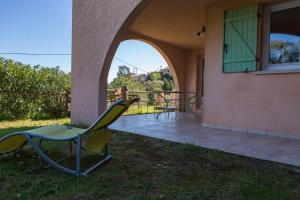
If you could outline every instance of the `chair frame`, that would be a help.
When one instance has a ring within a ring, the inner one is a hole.
[[[91,172],[112,158],[112,157],[108,152],[108,144],[106,144],[103,150],[103,155],[99,154],[103,158],[101,159],[87,169],[83,171],[82,172],[81,165],[81,151],[86,149],[85,148],[82,144],[82,134],[78,134],[77,136],[73,138],[69,138],[65,140],[56,140],[52,139],[49,141],[69,141],[69,147],[70,151],[68,155],[57,160],[54,160],[49,157],[42,149],[42,142],[45,138],[30,134],[31,133],[21,132],[17,132],[13,134],[8,135],[10,136],[9,137],[16,135],[22,135],[26,137],[27,142],[35,151],[39,156],[45,160],[48,164],[47,166],[44,166],[44,168],[53,167],[65,173],[77,176],[86,176]],[[76,166],[75,169],[68,168],[60,164],[62,161],[72,156],[73,154],[72,147],[72,143],[74,143],[76,147],[75,154],[75,162]],[[35,138],[39,139],[39,144],[36,144],[33,140],[33,139],[37,139]],[[4,136],[3,140],[6,138]]]
[[[103,149],[103,154],[100,154],[103,158],[99,160],[94,164],[87,169],[82,172],[81,165],[81,153],[82,149],[86,150],[84,146],[82,146],[82,136],[89,134],[93,131],[96,131],[106,129],[110,131],[107,127],[120,117],[128,108],[132,103],[139,101],[139,98],[131,100],[133,101],[127,105],[123,103],[123,99],[118,100],[115,105],[119,104],[125,106],[124,110],[111,121],[103,126],[95,130],[94,129],[97,125],[99,121],[105,117],[113,109],[113,105],[105,112],[87,129],[82,133],[77,135],[77,136],[64,139],[58,139],[50,138],[45,136],[33,134],[29,132],[16,132],[8,135],[0,139],[0,142],[4,140],[9,137],[16,135],[22,135],[26,138],[26,142],[19,149],[23,147],[27,142],[34,149],[36,153],[48,163],[48,166],[45,166],[45,168],[51,167],[51,166],[65,173],[77,176],[87,176],[91,172],[112,158],[112,157],[108,152],[108,144],[105,145]],[[51,159],[42,149],[42,143],[44,139],[52,141],[69,141],[70,154],[64,157],[57,160]],[[72,147],[72,143],[74,143],[76,147],[75,154],[75,169],[67,168],[59,163],[73,155]],[[39,139],[39,144],[37,145],[32,139]]]

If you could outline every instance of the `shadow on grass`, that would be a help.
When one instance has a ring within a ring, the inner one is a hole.
[[[0,199],[90,199],[144,199],[148,200],[161,199],[230,199],[300,199],[300,176],[277,164],[230,154],[214,150],[210,150],[187,144],[180,144],[147,137],[139,136],[128,133],[113,133],[110,143],[110,152],[113,157],[110,161],[96,170],[86,177],[76,177],[64,174],[52,168],[43,169],[41,161],[31,148],[26,148],[18,153],[0,158]],[[65,153],[67,148],[66,144],[46,142],[45,147],[51,157],[58,157]],[[81,163],[85,165],[96,160],[95,156],[85,155]],[[9,128],[0,130],[8,132],[30,129],[35,127],[24,126],[16,129]],[[74,159],[69,159],[65,164],[69,166],[74,166]]]

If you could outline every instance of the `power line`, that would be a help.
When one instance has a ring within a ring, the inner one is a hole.
[[[36,56],[64,56],[68,55],[69,56],[73,54],[59,53],[30,53],[14,52],[0,52],[0,55],[21,55]]]
[[[115,56],[114,59],[121,61],[119,62],[123,62],[123,63],[128,65],[134,68],[134,69],[138,69],[144,72],[149,73],[149,72],[135,66],[136,65],[131,64],[126,61],[124,61],[124,60],[119,58]]]
[[[132,67],[135,68],[135,66],[134,65],[127,62],[128,61],[124,61],[124,60],[119,58],[115,56],[113,59],[115,59],[119,61]]]
[[[0,55],[17,55],[34,56],[70,56],[73,54],[61,53],[33,53],[17,52],[0,52]],[[113,58],[121,62],[130,66],[135,69],[140,69],[138,70],[142,71],[146,73],[150,73],[149,72],[137,67],[134,65],[120,58],[116,57]]]

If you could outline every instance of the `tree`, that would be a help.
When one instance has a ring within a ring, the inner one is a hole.
[[[117,76],[127,76],[131,75],[131,73],[129,67],[128,67],[124,65],[123,66],[119,66],[118,73],[117,71]]]
[[[299,62],[299,56],[300,50],[299,48],[300,44],[287,41],[272,41],[270,47],[270,60],[271,64],[289,63],[298,62]]]
[[[133,79],[131,75],[126,76],[122,75],[123,76],[117,76],[117,77],[113,79],[113,81],[109,84],[111,88],[115,89],[120,88],[123,86],[128,86],[126,87],[130,90],[137,90],[144,91],[146,88],[146,86],[142,83]]]
[[[149,75],[149,80],[152,81],[160,80],[161,78],[161,73],[159,72],[150,72]]]
[[[143,91],[159,91],[157,90],[172,91],[174,88],[174,84],[173,77],[168,73],[163,73],[163,71],[157,72],[151,72],[146,75],[148,79],[140,79],[135,76],[132,74],[127,66],[119,66],[119,70],[116,78],[114,78],[112,82],[108,84],[108,88],[113,89],[121,88],[123,86],[127,86],[128,90]]]
[[[174,88],[173,80],[169,80],[165,78],[163,81],[162,90],[165,91],[172,91]]]
[[[0,58],[0,119],[36,118],[47,117],[57,117],[68,116],[69,112],[66,100],[71,88],[71,74],[61,71],[59,67],[53,68],[48,68],[37,65],[35,66],[26,65],[9,59]]]

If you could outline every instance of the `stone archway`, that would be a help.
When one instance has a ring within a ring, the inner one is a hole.
[[[184,76],[182,76],[184,67],[184,52],[180,49],[177,48],[172,45],[153,39],[139,34],[128,31],[120,37],[119,44],[114,49],[111,55],[107,55],[107,59],[105,63],[102,68],[99,82],[101,82],[103,87],[101,90],[101,101],[105,110],[106,106],[106,101],[107,93],[106,95],[107,85],[103,83],[107,81],[108,74],[114,56],[120,43],[127,40],[138,40],[144,42],[148,44],[158,51],[166,61],[168,65],[174,80],[175,86],[176,91],[181,91],[182,88],[184,88]]]
[[[156,41],[150,38],[147,38],[144,36],[132,33],[127,33],[122,37],[122,41],[120,43],[125,41],[134,40],[139,41],[145,43],[149,45],[157,51],[164,59],[168,65],[174,81],[176,91],[180,91],[180,89],[182,86],[178,80],[178,76],[177,73],[180,68],[176,67],[174,67],[176,66],[183,67],[180,65],[178,65],[178,59],[172,54],[173,52],[169,50],[174,48],[169,48],[169,46],[168,45],[158,41]],[[109,57],[107,57],[111,59],[109,64],[109,62],[107,62],[103,67],[101,73],[99,82],[107,81],[108,76],[111,65],[113,58]],[[105,88],[102,89],[102,94],[101,98],[105,98],[100,102],[102,102],[106,105],[105,106],[106,109],[107,89],[107,84],[102,84]],[[118,48],[117,47],[113,53],[115,55],[116,52]],[[174,62],[176,65],[174,66]]]
[[[103,102],[106,97],[107,72],[108,68],[102,67],[111,63],[115,51],[121,40],[121,36],[126,30],[134,19],[143,9],[147,4],[148,0],[130,0],[126,1],[112,0],[101,0],[103,1],[93,0],[86,1],[78,0],[73,0],[73,23],[72,46],[72,89],[71,114],[72,124],[91,124],[105,109],[105,105]]]
[[[176,82],[177,90],[186,91],[190,90],[189,86],[196,80],[194,71],[196,57],[200,50],[191,50],[193,47],[181,45],[177,43],[156,39],[134,31],[130,29],[132,25],[148,8],[152,9],[151,2],[159,3],[163,1],[139,0],[128,0],[124,1],[114,0],[89,0],[85,1],[79,0],[74,0],[73,5],[73,21],[72,66],[72,89],[71,116],[73,124],[89,124],[95,120],[106,108],[106,98],[107,78],[111,62],[120,42],[129,39],[134,39],[143,41],[155,47],[164,57],[167,61],[174,76]],[[201,43],[201,39],[195,34],[195,30],[190,30],[189,34],[194,41],[189,44]],[[174,9],[178,11],[182,10],[178,2]],[[159,26],[157,30],[165,30],[164,27]],[[174,38],[188,38],[183,35]],[[193,14],[190,21],[194,21],[195,16]],[[194,9],[193,6],[189,6],[187,10]],[[194,4],[198,4],[196,0],[191,0]],[[172,24],[173,28],[177,25]],[[181,24],[185,24],[184,20]],[[199,25],[197,21],[196,27]],[[166,0],[165,3],[170,3]]]

